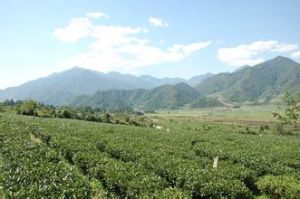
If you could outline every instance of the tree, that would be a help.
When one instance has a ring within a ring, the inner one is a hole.
[[[0,102],[0,112],[4,112],[5,106],[4,104]]]
[[[22,104],[21,105],[18,111],[18,113],[22,114],[23,115],[39,116],[38,115],[38,109],[39,105],[36,101],[32,100],[27,100],[29,101],[26,101]]]
[[[106,112],[104,116],[105,118],[105,122],[107,123],[111,123],[111,115],[110,114]]]
[[[296,125],[300,114],[300,107],[298,103],[293,97],[293,96],[286,92],[283,98],[284,103],[285,101],[286,107],[284,113],[282,114],[275,112],[272,113],[275,118],[276,118],[278,122],[276,126],[278,132],[282,134],[285,133],[284,126],[289,126]]]

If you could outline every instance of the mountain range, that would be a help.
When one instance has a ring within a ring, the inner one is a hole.
[[[288,90],[294,94],[300,93],[300,64],[290,59],[280,56],[270,60],[254,66],[245,66],[231,73],[222,73],[214,75],[208,74],[196,76],[188,80],[180,78],[163,78],[161,79],[146,75],[142,76],[137,76],[117,73],[117,72],[105,73],[84,69],[76,67],[66,71],[28,82],[20,86],[0,90],[0,100],[11,99],[34,99],[47,104],[60,105],[89,106],[106,109],[122,109],[133,108],[141,110],[170,109],[178,109],[184,107],[198,108],[212,106],[218,106],[234,102],[240,103],[247,102],[260,102],[265,103]]]
[[[221,96],[228,101],[233,102],[258,101],[266,102],[270,101],[273,97],[277,96],[287,91],[294,93],[299,93],[300,89],[300,64],[290,59],[279,56],[275,58],[252,67],[245,67],[232,73],[222,73],[206,79],[197,85],[196,88],[199,92],[205,95],[216,95]]]
[[[161,79],[146,75],[137,77],[137,76],[112,72],[106,74],[96,71],[84,69],[76,67],[60,73],[55,73],[49,76],[35,80],[27,82],[17,87],[13,87],[0,91],[0,100],[11,99],[34,99],[44,103],[56,105],[68,104],[75,98],[80,95],[89,95],[93,94],[97,91],[102,91],[116,89],[126,90],[139,89],[150,89],[167,84],[174,85],[181,82],[187,83],[193,86],[199,83],[213,74],[207,74],[194,77],[190,80],[186,80],[181,78],[163,78]]]
[[[166,109],[170,110],[182,108],[183,107],[200,108],[212,106],[222,106],[222,104],[213,98],[209,98],[205,96],[200,94],[196,89],[185,83],[179,83],[175,85],[164,85],[148,90],[144,89],[128,90],[115,90],[99,91],[92,95],[86,95],[77,97],[72,103],[73,106],[80,106],[78,107],[90,106],[94,108],[106,109],[111,110],[124,110],[133,109],[138,110],[151,111],[159,109]]]

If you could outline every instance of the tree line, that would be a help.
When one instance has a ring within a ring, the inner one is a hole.
[[[129,111],[125,112],[108,112],[105,110],[97,108],[95,109],[87,106],[85,107],[79,107],[61,106],[57,107],[52,105],[47,105],[43,103],[38,102],[34,100],[24,100],[26,101],[18,100],[7,100],[0,104],[0,111],[5,112],[10,112],[22,115],[49,118],[57,118],[74,119],[95,122],[109,123],[129,125],[140,126],[146,126],[147,122],[145,118],[140,118],[137,116],[141,116],[144,114],[140,112]]]

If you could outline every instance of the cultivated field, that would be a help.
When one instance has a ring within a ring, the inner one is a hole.
[[[154,127],[139,127],[124,125],[98,123],[74,120],[37,118],[7,114],[0,114],[0,164],[1,168],[0,179],[0,194],[8,198],[106,198],[244,198],[267,197],[300,198],[300,136],[284,136],[275,134],[269,125],[265,124],[258,128],[254,125],[250,128],[243,122],[244,126],[228,124],[217,124],[216,118],[223,118],[225,123],[240,115],[239,119],[244,121],[242,114],[244,110],[240,109],[238,113],[223,110],[224,116],[203,111],[194,114],[188,113],[161,113],[150,116],[154,123]],[[268,121],[267,116],[258,112],[261,118],[256,121]],[[244,114],[251,118],[252,114]],[[215,122],[210,124],[206,121]]]
[[[279,112],[283,111],[282,105],[255,105],[257,106],[251,105],[253,106],[242,106],[239,108],[235,108],[217,107],[213,108],[193,109],[194,110],[189,109],[174,111],[159,111],[152,114],[147,114],[150,116],[160,116],[171,119],[177,118],[177,120],[181,118],[187,120],[191,120],[202,122],[213,122],[220,123],[225,122],[232,123],[230,122],[238,123],[238,121],[249,123],[254,122],[252,123],[259,122],[272,123],[276,121],[272,115],[272,111]]]

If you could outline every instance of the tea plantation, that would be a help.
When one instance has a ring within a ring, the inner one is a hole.
[[[0,114],[0,197],[7,198],[300,198],[300,136],[282,136],[274,134],[269,130],[251,129],[239,126],[172,121],[162,122],[158,128],[99,123],[75,120],[39,118],[9,114]],[[214,158],[218,160],[213,168]]]

